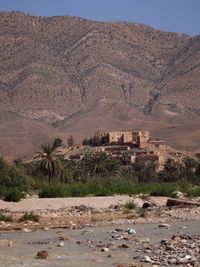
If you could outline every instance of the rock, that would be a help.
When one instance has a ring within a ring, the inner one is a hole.
[[[147,250],[149,251],[149,247],[148,243],[142,243],[142,247]]]
[[[183,226],[179,228],[186,229],[187,229],[187,226]]]
[[[122,235],[113,235],[110,237],[116,240],[120,240],[124,239],[124,236]]]
[[[64,242],[60,242],[60,244],[58,244],[58,247],[60,247],[64,246]]]
[[[44,250],[40,251],[37,253],[37,258],[40,259],[47,259],[48,257],[48,251]]]
[[[189,255],[184,256],[186,257],[180,258],[179,257],[179,262],[183,263],[187,263],[191,258],[191,256]]]
[[[118,232],[123,232],[123,229],[121,228],[116,228],[115,231]]]
[[[129,248],[129,245],[124,243],[120,245],[119,248]]]
[[[149,243],[150,239],[148,238],[142,238],[137,241],[140,243]]]
[[[146,257],[145,255],[142,259],[143,262],[152,263],[153,263],[153,262],[150,257],[146,255]]]
[[[1,240],[0,241],[0,247],[9,247],[13,246],[13,241],[4,239],[3,239]]]
[[[168,228],[172,225],[166,224],[162,223],[164,224],[159,224],[158,227],[161,228]]]
[[[109,248],[105,247],[101,249],[101,252],[109,252]]]
[[[144,202],[142,208],[144,208],[145,209],[153,206],[152,203],[148,202]]]
[[[135,229],[132,228],[128,228],[127,231],[128,234],[132,234],[135,235],[136,233]]]
[[[172,197],[179,199],[183,198],[184,196],[182,192],[178,191],[175,191],[172,193]]]
[[[175,258],[170,258],[169,260],[168,258],[168,263],[171,264],[176,264],[177,263],[177,259]]]
[[[22,230],[24,233],[28,233],[32,231],[31,230],[27,228],[23,228]]]

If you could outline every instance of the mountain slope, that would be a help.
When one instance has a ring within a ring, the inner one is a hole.
[[[136,127],[139,120],[141,126],[147,121],[150,128],[152,123],[158,129],[164,125],[181,123],[186,126],[192,119],[195,123],[199,123],[200,105],[199,91],[200,74],[200,37],[195,37],[160,31],[145,25],[122,22],[113,22],[107,23],[91,21],[75,17],[36,17],[17,12],[8,13],[0,12],[0,111],[4,119],[0,124],[3,127],[9,124],[8,131],[17,134],[15,125],[22,121],[22,129],[26,123],[33,128],[39,123],[45,130],[47,139],[60,134],[65,137],[67,133],[79,131],[79,125],[81,129],[77,136],[90,133],[97,128],[104,129],[115,129],[121,126],[131,128]],[[24,135],[31,143],[34,137],[25,132],[20,138],[20,142],[24,142]],[[19,117],[13,125],[8,118],[11,113]],[[27,141],[20,153],[27,152],[28,148]],[[44,138],[40,138],[40,130],[38,129],[38,143],[42,142]],[[15,151],[15,142],[12,142],[13,151]],[[6,149],[2,149],[2,154],[5,154]],[[19,155],[16,151],[15,156]]]

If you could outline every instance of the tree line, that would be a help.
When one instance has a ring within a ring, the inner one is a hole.
[[[48,143],[40,146],[40,151],[36,152],[32,162],[23,162],[20,160],[16,160],[11,164],[0,158],[0,198],[10,201],[17,201],[25,196],[26,193],[33,191],[39,192],[40,196],[55,196],[95,194],[129,193],[133,192],[138,185],[149,184],[174,183],[185,182],[198,186],[200,185],[200,163],[194,159],[188,157],[184,159],[182,163],[175,162],[173,159],[168,159],[165,163],[162,170],[158,171],[158,165],[156,161],[144,161],[139,159],[133,164],[125,166],[121,164],[118,160],[103,152],[95,154],[86,155],[84,159],[79,161],[69,160],[65,160],[60,150],[62,143],[59,139],[55,139],[53,143]],[[66,189],[64,193],[64,188]]]

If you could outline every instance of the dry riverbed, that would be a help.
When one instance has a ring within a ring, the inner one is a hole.
[[[81,266],[85,267],[96,266],[132,267],[147,266],[175,266],[200,267],[200,207],[194,206],[190,206],[166,207],[167,198],[120,196],[113,197],[54,199],[44,199],[30,198],[17,203],[11,203],[0,201],[0,208],[2,213],[13,216],[14,220],[12,223],[8,222],[0,222],[0,266],[4,267],[25,266],[33,267],[34,266],[59,266],[72,267]],[[32,210],[41,217],[39,223],[28,221],[18,223],[18,218],[26,212],[31,212]],[[128,201],[134,201],[138,207],[132,210],[124,210],[124,204]],[[150,207],[145,209],[140,207],[146,202],[151,203]],[[47,259],[38,259],[37,252],[40,258],[42,256]]]

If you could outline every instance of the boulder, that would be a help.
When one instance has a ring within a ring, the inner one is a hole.
[[[179,191],[175,191],[172,193],[172,197],[175,198],[180,199],[184,197],[183,193]]]

